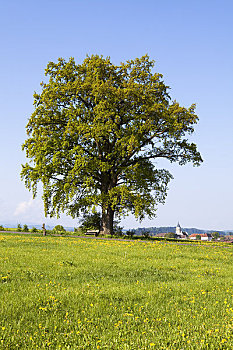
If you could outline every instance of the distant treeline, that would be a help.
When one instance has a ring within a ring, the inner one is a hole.
[[[139,235],[144,234],[142,233],[146,231],[150,233],[150,235],[155,235],[159,233],[166,233],[171,232],[175,233],[176,229],[176,227],[151,227],[147,228],[139,228],[135,229],[135,233]],[[182,231],[184,231],[188,233],[190,235],[195,233],[200,234],[206,233],[209,232],[219,232],[220,235],[224,235],[227,234],[223,231],[205,230],[193,228],[182,228]]]

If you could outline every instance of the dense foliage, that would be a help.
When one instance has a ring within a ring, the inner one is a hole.
[[[153,71],[154,63],[147,55],[115,66],[108,58],[93,56],[86,58],[82,64],[76,64],[72,57],[68,62],[61,58],[56,63],[50,62],[45,72],[49,78],[49,82],[42,82],[42,92],[33,94],[35,110],[31,116],[27,125],[28,138],[22,146],[31,162],[23,165],[21,174],[27,188],[31,189],[36,197],[38,182],[42,181],[45,212],[51,216],[59,215],[62,210],[75,217],[83,210],[102,207],[102,229],[104,233],[112,233],[114,215],[124,215],[131,212],[140,220],[146,215],[154,217],[157,203],[164,203],[168,184],[172,176],[167,170],[157,168],[154,161],[164,158],[171,162],[177,162],[182,165],[188,162],[198,165],[203,162],[195,144],[188,142],[187,136],[193,133],[194,127],[198,120],[194,104],[187,108],[180,106],[178,102],[170,100],[168,89],[162,79],[162,75]]]
[[[66,231],[64,227],[61,225],[56,225],[53,229],[54,231],[58,231],[65,232]]]
[[[164,237],[167,238],[177,238],[176,234],[172,232],[167,232]]]
[[[101,228],[101,215],[99,212],[89,213],[85,212],[80,222],[80,228],[83,233],[89,230],[100,230]]]
[[[27,224],[24,224],[23,228],[22,229],[23,232],[29,232],[29,228],[28,228]]]

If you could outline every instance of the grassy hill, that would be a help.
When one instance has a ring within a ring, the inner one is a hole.
[[[194,243],[183,245],[161,242],[118,241],[56,237],[29,236],[6,234],[0,234],[0,279],[1,283],[0,296],[0,330],[1,334],[0,349],[136,349],[233,349],[233,306],[232,302],[233,288],[232,280],[233,272],[233,246]]]

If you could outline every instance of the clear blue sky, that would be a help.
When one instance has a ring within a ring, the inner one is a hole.
[[[100,54],[111,57],[112,61],[116,63],[147,54],[156,61],[155,70],[163,74],[165,83],[171,87],[171,96],[186,107],[193,103],[197,103],[197,110],[200,120],[193,137],[204,159],[203,165],[197,169],[189,165],[181,167],[163,162],[158,164],[168,168],[174,176],[165,205],[159,206],[156,219],[139,223],[130,216],[122,221],[125,228],[143,226],[174,226],[179,219],[182,227],[197,227],[207,229],[233,229],[233,157],[233,108],[232,104],[233,90],[233,1],[195,0],[188,1],[126,0],[111,1],[88,0],[6,1],[0,0],[0,24],[1,42],[0,69],[0,113],[1,117],[0,150],[1,154],[0,189],[0,224],[11,221],[21,223],[56,223],[56,220],[44,220],[41,199],[32,201],[30,192],[25,189],[20,177],[21,164],[25,162],[25,157],[20,147],[26,137],[25,126],[33,110],[33,92],[40,89],[39,83],[44,79],[44,69],[49,61],[56,61],[59,56],[68,59],[71,55],[80,63],[87,54]],[[64,216],[57,223],[74,226],[78,222]]]

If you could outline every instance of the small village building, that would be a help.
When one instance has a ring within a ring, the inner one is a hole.
[[[197,236],[200,236],[202,241],[211,241],[213,238],[211,234],[212,233],[206,233],[204,234],[191,234],[189,237],[190,239],[195,240],[197,239]]]
[[[187,239],[189,237],[187,232],[183,231],[182,230],[180,225],[178,221],[178,223],[176,227],[176,232],[175,232],[177,240],[178,239]]]
[[[158,238],[168,238],[168,236],[170,233],[174,235],[174,237],[170,237],[170,238],[183,239],[188,239],[189,237],[188,233],[184,231],[182,231],[181,227],[178,221],[177,227],[176,225],[175,233],[170,232],[160,233],[156,234],[155,237]]]

